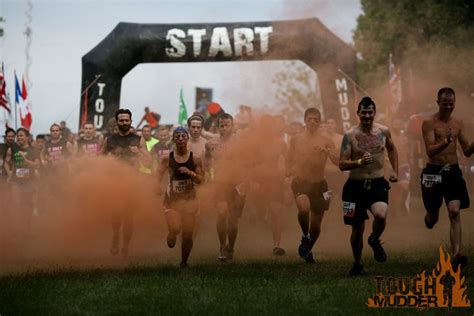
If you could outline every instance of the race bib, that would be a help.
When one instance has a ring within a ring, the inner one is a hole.
[[[355,208],[356,204],[351,202],[344,202],[343,200],[343,206],[344,216],[347,217],[351,217],[351,218],[355,216]]]
[[[442,182],[442,176],[440,175],[423,174],[422,177],[422,183],[423,187],[428,188],[430,188],[437,184],[441,184]]]
[[[19,178],[29,178],[30,174],[30,170],[26,168],[17,168],[16,171],[16,177]]]
[[[173,193],[177,194],[186,193],[192,190],[193,186],[193,183],[191,179],[187,179],[185,180],[173,180],[172,183],[171,188]]]
[[[326,201],[330,200],[330,199],[332,196],[332,192],[333,191],[329,190],[325,192],[324,191],[323,196],[324,200]]]

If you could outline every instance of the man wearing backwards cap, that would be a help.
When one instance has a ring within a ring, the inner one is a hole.
[[[198,211],[198,205],[195,199],[196,195],[195,183],[201,183],[204,177],[201,159],[194,156],[192,151],[187,149],[187,145],[189,137],[188,132],[183,127],[178,127],[173,133],[173,138],[174,148],[167,157],[164,157],[158,172],[158,193],[161,193],[161,187],[163,176],[168,169],[169,173],[169,181],[167,190],[163,201],[165,215],[169,231],[167,238],[167,243],[170,248],[174,247],[176,243],[176,238],[179,233],[182,233],[182,240],[181,251],[182,257],[180,266],[185,268],[193,245],[193,235],[195,223],[195,218]]]

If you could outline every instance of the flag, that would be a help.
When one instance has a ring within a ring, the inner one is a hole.
[[[178,124],[182,126],[186,123],[187,119],[188,116],[186,107],[183,96],[183,90],[181,87],[180,91],[179,108]]]
[[[2,62],[2,68],[0,74],[0,107],[2,107],[10,114],[11,114],[11,110],[8,97],[7,94],[6,87],[6,83],[4,75],[4,66]]]
[[[400,67],[395,66],[392,60],[392,54],[389,54],[389,87],[390,97],[391,101],[389,107],[389,111],[392,115],[397,113],[402,100],[402,89],[401,84]]]
[[[15,102],[19,109],[20,118],[21,126],[29,130],[31,126],[32,122],[32,117],[29,104],[27,100],[27,91],[25,83],[22,77],[22,87],[21,89],[15,72]]]

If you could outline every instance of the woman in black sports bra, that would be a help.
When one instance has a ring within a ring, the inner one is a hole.
[[[181,248],[182,254],[181,267],[186,267],[187,263],[193,244],[193,234],[195,223],[195,217],[199,209],[197,201],[195,200],[196,194],[195,183],[201,183],[204,177],[201,159],[193,157],[193,153],[187,149],[187,143],[189,139],[189,135],[186,129],[182,128],[177,128],[173,133],[174,148],[167,157],[164,157],[158,172],[158,193],[161,194],[161,187],[162,179],[167,169],[169,174],[170,179],[164,197],[163,205],[169,232],[167,238],[167,243],[170,248],[175,247],[177,235],[182,233],[182,243]]]

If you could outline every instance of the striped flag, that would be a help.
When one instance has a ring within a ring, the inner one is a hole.
[[[2,107],[10,114],[11,114],[11,110],[9,102],[9,99],[7,95],[6,87],[6,83],[4,75],[4,65],[2,62],[2,66],[0,74],[0,107]]]

